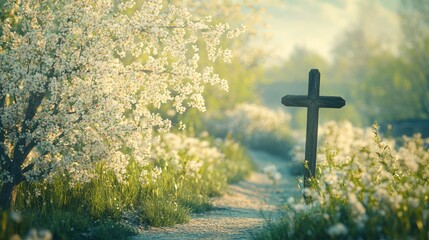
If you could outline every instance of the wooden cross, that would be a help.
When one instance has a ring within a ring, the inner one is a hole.
[[[315,176],[317,146],[318,124],[319,108],[340,108],[345,105],[345,101],[343,98],[334,96],[319,96],[320,88],[320,72],[316,69],[312,69],[309,73],[308,95],[287,95],[283,97],[281,101],[283,105],[295,107],[307,107],[307,124],[306,135],[305,156],[305,160],[308,161],[308,168],[305,169],[304,178],[304,189],[308,184],[308,179]]]

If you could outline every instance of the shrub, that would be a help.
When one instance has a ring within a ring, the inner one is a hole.
[[[260,237],[264,239],[325,239],[329,238],[342,239],[427,239],[429,235],[429,172],[426,166],[429,162],[429,151],[423,139],[417,135],[412,138],[404,138],[404,144],[398,147],[393,140],[382,141],[375,125],[372,130],[373,137],[371,141],[371,129],[354,128],[350,123],[339,125],[330,123],[322,130],[324,143],[320,149],[316,177],[312,182],[312,187],[304,190],[305,199],[289,199],[283,219]]]
[[[222,118],[214,119],[216,118],[209,119],[207,124],[209,129],[215,135],[224,138],[230,136],[247,146],[253,149],[266,151],[275,154],[289,157],[293,142],[290,129],[288,128],[289,124],[290,116],[283,111],[278,110],[274,111],[262,106],[253,104],[243,103],[236,106],[231,110],[226,111]]]

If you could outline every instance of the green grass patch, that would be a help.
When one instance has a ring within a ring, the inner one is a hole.
[[[144,200],[143,205],[139,212],[139,217],[140,221],[149,226],[159,227],[162,226],[171,226],[177,223],[183,223],[188,221],[190,217],[189,215],[190,209],[175,201],[178,199],[166,197],[164,196],[160,197],[152,196],[154,197],[149,197]]]
[[[184,223],[188,221],[192,212],[203,212],[211,209],[209,198],[223,193],[230,182],[238,181],[247,175],[252,169],[249,157],[241,146],[232,140],[216,141],[206,136],[204,140],[169,133],[153,151],[152,158],[147,164],[143,166],[132,160],[126,168],[126,172],[120,179],[102,162],[97,164],[94,171],[95,177],[86,182],[74,181],[72,176],[65,172],[57,172],[51,179],[40,182],[32,183],[24,182],[18,188],[14,209],[21,212],[22,220],[19,225],[7,220],[7,227],[11,224],[16,227],[2,228],[1,236],[10,236],[15,233],[24,236],[31,228],[40,229],[49,229],[55,239],[123,239],[135,233],[132,227],[133,224],[145,226],[169,226],[179,223]],[[11,234],[8,229],[14,229]]]

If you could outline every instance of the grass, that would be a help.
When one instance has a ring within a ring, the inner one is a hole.
[[[178,149],[174,149],[179,155],[179,163],[162,154],[152,160],[148,165],[143,167],[132,160],[127,167],[126,177],[121,182],[103,163],[99,163],[95,169],[96,177],[87,182],[74,182],[68,174],[59,172],[53,176],[52,180],[35,183],[22,183],[17,190],[17,197],[14,209],[19,212],[22,219],[19,223],[12,221],[7,213],[3,213],[2,228],[0,233],[3,240],[16,233],[23,237],[31,228],[40,229],[49,229],[53,235],[55,239],[123,239],[136,233],[131,225],[154,226],[169,226],[179,223],[184,223],[188,221],[192,212],[200,212],[210,210],[209,198],[223,193],[229,183],[241,179],[251,171],[252,167],[248,156],[240,145],[232,140],[216,141],[207,137],[206,141],[182,136],[176,136],[171,139],[165,139],[159,148],[172,150],[169,141],[177,141],[172,146],[178,142],[183,143]],[[163,173],[152,175],[154,169]],[[142,181],[142,174],[146,176]]]

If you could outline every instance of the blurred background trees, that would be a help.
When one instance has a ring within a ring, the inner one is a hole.
[[[376,121],[386,124],[397,121],[415,119],[429,119],[429,2],[421,0],[416,1],[404,0],[401,5],[399,16],[401,35],[399,43],[395,43],[383,30],[390,27],[380,18],[376,8],[372,7],[371,3],[361,4],[359,14],[356,22],[347,28],[337,40],[332,50],[332,59],[328,60],[306,48],[296,48],[289,58],[277,65],[268,67],[265,74],[266,81],[260,84],[261,94],[265,103],[269,106],[281,107],[279,103],[281,97],[286,94],[292,94],[305,93],[308,80],[308,71],[312,68],[320,68],[322,76],[321,94],[328,95],[342,95],[346,100],[348,106],[340,111],[327,110],[321,117],[321,121],[348,119],[358,125],[368,125]],[[292,125],[296,127],[305,127],[305,109],[289,109],[292,113]],[[378,24],[380,28],[374,28]]]

